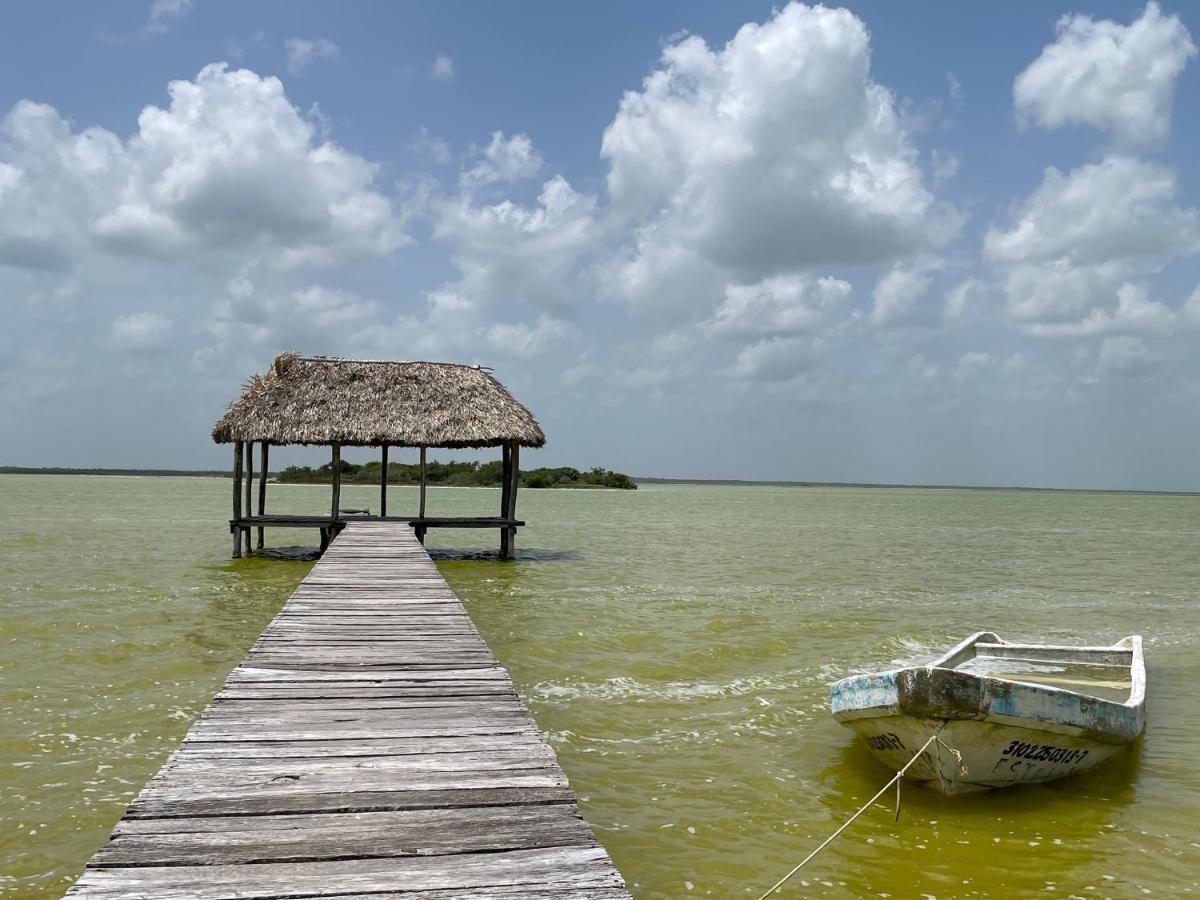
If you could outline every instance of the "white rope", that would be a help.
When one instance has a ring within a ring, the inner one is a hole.
[[[779,889],[825,848],[831,843],[863,813],[869,808],[895,783],[897,788],[896,818],[899,819],[899,794],[900,782],[904,775],[929,746],[936,741],[941,743],[937,735],[933,735],[926,742],[902,768],[868,801],[796,866],[756,900],[764,900]],[[962,763],[961,756],[956,751],[952,751],[958,757],[961,767]]]

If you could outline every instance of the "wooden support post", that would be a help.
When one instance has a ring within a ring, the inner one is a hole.
[[[424,518],[426,514],[426,492],[427,470],[427,448],[423,446],[420,449],[420,487],[419,510],[419,517]]]
[[[338,520],[340,509],[341,469],[341,445],[335,442],[332,446],[332,484],[331,515],[334,521]]]
[[[260,517],[265,514],[266,497],[268,470],[268,442],[264,440],[261,444],[260,471],[259,481],[258,504],[257,512]],[[257,530],[257,549],[264,549],[264,527],[260,525]]]
[[[499,514],[502,519],[504,516],[508,506],[508,499],[510,487],[510,473],[511,463],[510,444],[506,441],[502,446],[502,467],[501,498]]]
[[[427,448],[424,446],[420,446],[420,477],[419,500],[419,509],[418,513],[419,517],[423,519],[426,515],[427,462]],[[416,530],[416,536],[423,545],[427,528],[423,526],[419,526]]]
[[[236,522],[241,519],[241,500],[242,496],[241,487],[243,456],[242,442],[238,441],[234,443],[233,490],[232,515],[234,522],[231,526],[231,531],[233,535],[233,559],[241,558],[241,538],[240,525]]]
[[[508,463],[506,477],[507,490],[505,494],[505,508],[502,513],[503,519],[512,520],[516,518],[516,501],[519,484],[519,444],[514,441],[509,444]],[[502,528],[500,555],[504,559],[513,559],[515,554],[515,545],[516,527],[512,525],[507,525]]]
[[[388,469],[388,446],[385,442],[381,447],[381,465],[380,488],[380,517],[386,517],[387,513],[387,491]]]
[[[244,499],[246,516],[253,516],[253,509],[252,498],[254,474],[253,451],[254,441],[244,442],[245,464],[246,475],[244,486],[245,495]],[[252,551],[251,529],[247,526],[243,530],[245,552],[248,556]]]

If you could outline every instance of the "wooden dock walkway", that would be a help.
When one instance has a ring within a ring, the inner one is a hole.
[[[623,880],[579,813],[574,793],[510,681],[407,524],[363,521],[349,523],[262,635],[170,758],[140,793],[67,896],[85,898],[439,898],[629,898]]]

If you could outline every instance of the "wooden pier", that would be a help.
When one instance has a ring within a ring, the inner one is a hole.
[[[509,680],[407,523],[350,520],[158,773],[145,786],[67,896],[95,898],[387,898],[457,900],[478,898],[629,898],[624,882],[580,815],[574,792]]]

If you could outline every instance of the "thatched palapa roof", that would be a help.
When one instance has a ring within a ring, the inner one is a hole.
[[[489,371],[479,367],[447,363],[373,361],[281,354],[266,375],[255,376],[213,429],[213,440],[220,444],[236,441],[265,441],[275,444],[318,444],[420,446],[454,448],[498,446],[511,441],[530,447],[544,446],[545,435],[530,411],[517,401]]]

